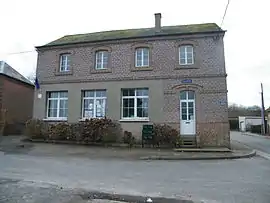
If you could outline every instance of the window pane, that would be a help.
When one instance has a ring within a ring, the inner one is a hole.
[[[191,102],[188,102],[188,108],[193,108],[193,104],[195,103]]]
[[[68,92],[60,92],[59,95],[60,93],[60,98],[67,98],[68,96]]]
[[[84,99],[84,104],[83,117],[90,118],[94,117],[94,100],[92,99]]]
[[[122,92],[123,92],[123,96],[135,96],[135,89],[123,89]]]
[[[148,48],[144,48],[143,51],[143,64],[141,65],[145,66],[148,66],[149,64],[149,49]]]
[[[94,97],[94,91],[84,91],[84,97]]]
[[[96,117],[104,117],[105,115],[105,99],[97,99],[96,102]]]
[[[180,99],[182,100],[186,100],[187,99],[186,96],[186,91],[181,91],[180,94]],[[183,103],[182,102],[182,104],[183,104]]]
[[[186,108],[187,107],[187,103],[185,102],[181,102],[181,106],[182,108]]]
[[[179,49],[181,53],[185,53],[185,46],[180,46],[180,49]]]
[[[48,117],[57,117],[57,109],[49,109],[48,112]]]
[[[129,109],[127,108],[123,108],[123,117],[129,117]]]
[[[141,67],[142,65],[142,60],[137,59],[136,66],[137,67]]]
[[[192,53],[193,51],[193,47],[191,46],[186,46],[186,50],[188,53]]]
[[[132,99],[128,99],[128,107],[131,108],[129,107],[134,107],[134,99],[130,98]]]
[[[185,59],[180,59],[180,64],[185,65],[186,63]]]
[[[136,95],[139,96],[148,96],[148,89],[137,89],[136,91]]]
[[[123,108],[123,117],[134,117],[134,108]]]
[[[180,59],[185,59],[186,57],[186,56],[185,52],[180,52]]]
[[[55,108],[56,110],[57,108],[58,101],[56,100],[49,100],[48,104],[48,108],[51,109]]]
[[[193,64],[193,59],[192,58],[188,58],[187,60],[187,64]]]
[[[182,107],[181,110],[182,114],[187,114],[187,108],[186,107]]]
[[[68,100],[60,100],[60,108],[66,108],[67,110],[68,106]]]
[[[49,92],[49,98],[58,98],[58,92]]]
[[[143,108],[137,108],[137,117],[143,117]]]
[[[96,91],[96,97],[106,97],[106,91],[102,90],[98,90],[100,91]]]
[[[193,115],[194,113],[194,108],[189,108],[188,111],[189,115]]]
[[[188,91],[188,99],[194,99],[195,94],[194,93],[193,91]]]
[[[187,120],[187,115],[186,114],[182,114],[182,120]]]
[[[60,107],[59,112],[59,117],[67,117],[67,109],[61,109]]]

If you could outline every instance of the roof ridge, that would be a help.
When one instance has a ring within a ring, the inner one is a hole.
[[[71,44],[74,44],[90,42],[96,42],[114,40],[130,39],[143,38],[148,38],[158,36],[167,36],[187,34],[202,33],[208,34],[209,33],[226,32],[220,28],[216,23],[199,23],[195,24],[176,25],[166,26],[162,26],[160,32],[156,32],[155,27],[141,28],[122,29],[116,30],[111,30],[88,33],[66,35],[42,46],[35,47],[38,48],[56,46]]]

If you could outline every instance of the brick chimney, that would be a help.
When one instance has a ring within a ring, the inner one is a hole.
[[[155,30],[156,32],[160,32],[161,30],[161,13],[155,13]]]

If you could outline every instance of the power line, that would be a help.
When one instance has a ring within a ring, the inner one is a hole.
[[[27,53],[36,52],[35,50],[30,50],[28,51],[15,52],[9,53],[0,53],[1,54],[6,55],[10,55],[23,54]]]
[[[230,1],[231,0],[228,0],[224,13],[220,27],[222,27],[224,21],[227,11]]]

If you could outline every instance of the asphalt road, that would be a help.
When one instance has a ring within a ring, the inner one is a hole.
[[[270,139],[268,138],[263,137],[246,135],[240,132],[231,132],[231,139],[245,144],[246,145],[256,150],[258,150],[265,153],[269,154],[269,158],[270,156]]]
[[[231,203],[235,202],[240,203],[270,203],[270,161],[260,157],[256,157],[248,159],[211,161],[155,161],[91,160],[82,158],[62,157],[38,157],[20,154],[5,154],[0,151],[0,179],[12,181],[5,184],[0,183],[0,197],[8,197],[10,201],[1,201],[4,202],[45,202],[46,197],[49,202],[70,202],[60,199],[68,196],[66,191],[73,191],[81,189],[89,191],[99,191],[103,192],[145,196],[169,197],[185,199],[190,199],[195,202],[216,203]],[[25,187],[25,183],[31,183],[31,187]],[[64,192],[59,192],[57,188],[64,188]],[[45,190],[51,192],[44,192],[44,188],[50,188]],[[41,188],[34,190],[30,188]],[[18,179],[23,181],[16,182]],[[33,191],[35,199],[33,200]]]

